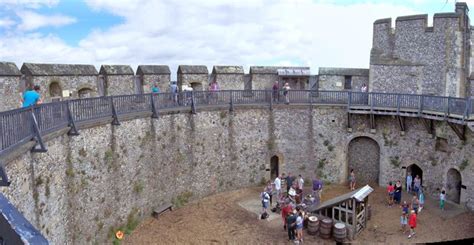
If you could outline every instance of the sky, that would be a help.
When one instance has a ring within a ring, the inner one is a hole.
[[[319,67],[339,67],[368,68],[370,51],[372,44],[372,28],[374,20],[391,17],[393,24],[397,16],[427,14],[431,25],[433,13],[454,11],[455,0],[178,0],[0,0],[0,61],[15,62],[19,68],[24,62],[41,63],[92,64],[99,68],[101,64],[130,64],[135,71],[139,64],[169,64],[174,78],[179,65],[206,65],[211,72],[213,65],[242,65],[247,73],[250,66],[259,65],[310,66],[312,75],[317,73]],[[468,5],[474,8],[474,0],[467,0]]]

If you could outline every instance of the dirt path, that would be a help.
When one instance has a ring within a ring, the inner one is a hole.
[[[283,229],[281,219],[277,218],[271,221],[259,220],[256,214],[248,211],[241,207],[238,203],[250,199],[257,199],[261,188],[251,188],[218,194],[190,204],[183,208],[163,214],[159,219],[150,218],[144,221],[130,236],[126,237],[123,244],[293,244],[287,241],[287,233]],[[436,209],[435,200],[427,200],[430,204],[419,214],[417,233],[415,237],[409,240],[400,231],[399,221],[401,210],[397,207],[387,208],[385,201],[385,192],[383,188],[377,188],[370,197],[370,202],[372,206],[372,218],[369,222],[368,227],[353,242],[413,243],[441,241],[474,237],[474,213],[469,212],[453,217],[448,213],[444,215]],[[329,199],[349,191],[344,186],[332,185],[325,189],[323,200]],[[305,244],[320,243],[333,243],[333,240],[323,240],[317,237],[307,235],[305,230]],[[408,200],[406,193],[402,198]],[[453,207],[448,207],[447,213]]]

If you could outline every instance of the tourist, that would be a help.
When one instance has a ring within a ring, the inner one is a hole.
[[[291,173],[288,173],[288,174],[285,180],[286,180],[287,193],[288,193],[293,184],[294,178],[295,177],[291,176]]]
[[[349,186],[350,190],[355,190],[356,181],[355,172],[354,174],[354,169],[351,169],[349,177]]]
[[[277,175],[273,183],[275,191],[275,195],[277,199],[277,203],[280,200],[281,196],[281,177]]]
[[[220,87],[218,83],[217,82],[217,81],[215,77],[214,79],[210,85],[211,97],[214,103],[217,103],[218,99],[218,93],[220,89]]]
[[[171,82],[170,85],[170,90],[173,102],[176,103],[178,102],[178,88],[176,83],[175,82]]]
[[[417,216],[414,210],[413,211],[412,209],[411,214],[409,217],[409,223],[408,221],[410,228],[410,233],[408,237],[409,238],[413,237],[415,235],[415,231],[417,220]]]
[[[294,241],[295,239],[295,229],[297,216],[296,215],[296,210],[292,210],[288,216],[286,221],[287,227],[288,236],[290,241]]]
[[[289,216],[293,209],[292,205],[291,205],[289,200],[285,200],[284,205],[281,211],[282,219],[283,219],[284,229],[285,231],[287,228],[287,217]]]
[[[395,188],[392,183],[393,182],[389,182],[389,185],[387,187],[388,199],[388,203],[389,207],[392,207],[394,199],[394,196]]]
[[[419,201],[417,196],[415,195],[414,195],[411,202],[411,206],[413,211],[415,211],[416,215],[418,213],[419,205]]]
[[[295,228],[296,230],[296,238],[298,242],[303,242],[303,215],[302,211],[298,211],[298,215],[297,215]]]
[[[262,204],[262,214],[268,213],[267,210],[269,206],[270,196],[265,190],[264,188],[264,190],[261,194]]]
[[[323,186],[322,180],[321,182],[316,175],[312,182],[312,190],[313,190],[312,194],[315,198],[317,201],[317,203],[318,205],[321,199],[321,194]]]
[[[401,205],[402,211],[402,213],[404,213],[408,215],[409,213],[409,206],[407,202],[408,201],[403,201],[403,204]]]
[[[402,195],[402,186],[400,181],[399,179],[396,183],[395,187],[394,200],[396,204],[400,204],[401,203]]]
[[[298,177],[297,185],[298,185],[297,187],[302,193],[304,185],[304,180],[301,175],[301,173]]]
[[[271,207],[272,205],[273,189],[273,184],[270,180],[269,182],[268,180],[267,185],[265,188],[265,192],[269,195],[269,201]]]
[[[418,196],[419,202],[419,208],[418,212],[420,212],[424,207],[425,198],[424,196],[423,187],[421,187],[419,191],[419,198]]]
[[[159,93],[160,91],[159,86],[158,88],[158,83],[154,83],[154,85],[152,87],[152,93]]]
[[[443,187],[440,194],[440,209],[444,211],[445,209],[445,208],[446,192],[444,188],[445,187]]]
[[[419,194],[419,192],[418,194],[420,187],[421,189],[421,179],[419,175],[416,175],[416,176],[413,182],[414,182],[414,190],[417,196]]]
[[[409,194],[412,190],[412,178],[411,173],[408,173],[406,177],[406,189]]]
[[[402,214],[400,218],[401,227],[403,234],[405,234],[407,230],[408,219],[407,214],[405,211],[402,211]]]
[[[291,89],[289,85],[290,84],[286,82],[283,87],[282,90],[283,88],[283,94],[285,98],[285,103],[288,104],[290,103],[289,98],[289,90]]]
[[[278,102],[279,100],[279,82],[277,81],[275,81],[272,88],[273,92],[273,100],[274,102]]]
[[[363,92],[363,93],[367,92],[367,85],[364,83],[361,88],[361,92]]]
[[[41,104],[42,102],[41,96],[40,93],[40,87],[39,85],[35,85],[33,90],[29,90],[25,92],[24,93],[21,101],[22,103],[22,107],[28,107],[34,105]]]

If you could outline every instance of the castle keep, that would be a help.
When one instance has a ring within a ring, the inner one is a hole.
[[[20,69],[12,62],[0,62],[0,135],[0,163],[11,183],[9,187],[0,187],[2,193],[23,216],[53,244],[100,243],[107,241],[109,233],[132,217],[140,220],[149,215],[153,208],[189,195],[196,199],[221,192],[257,185],[284,172],[301,173],[306,180],[317,174],[326,182],[345,183],[351,168],[360,169],[357,176],[359,182],[384,185],[391,181],[404,179],[408,173],[420,173],[427,196],[435,196],[441,187],[447,187],[449,202],[474,211],[474,89],[471,81],[474,61],[471,52],[471,29],[466,3],[457,3],[454,13],[435,14],[432,27],[427,27],[427,15],[408,16],[396,18],[394,29],[390,19],[375,20],[369,69],[320,67],[317,74],[312,74],[309,67],[285,67],[251,66],[248,74],[238,65],[214,66],[210,73],[205,65],[180,65],[177,71],[177,83],[180,89],[190,87],[195,91],[206,91],[210,82],[217,81],[222,91],[214,93],[202,92],[198,101],[192,93],[180,93],[175,97],[167,93],[151,94],[151,88],[156,83],[162,92],[170,92],[171,72],[167,65],[139,65],[135,73],[129,65],[102,65],[98,72],[93,65],[24,63]],[[19,109],[21,94],[35,84],[41,85],[43,97],[47,103],[34,108]],[[290,105],[285,105],[271,89],[275,82],[291,84]],[[365,83],[370,93],[359,92]]]

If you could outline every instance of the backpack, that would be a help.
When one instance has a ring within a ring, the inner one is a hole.
[[[269,216],[270,215],[266,212],[262,213],[260,218],[263,219],[267,219]]]

